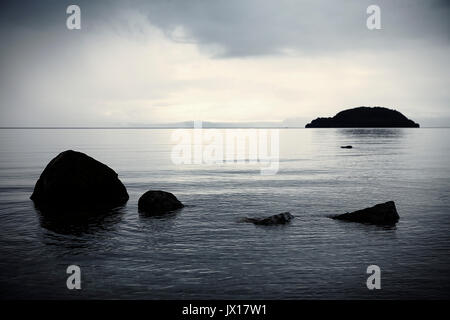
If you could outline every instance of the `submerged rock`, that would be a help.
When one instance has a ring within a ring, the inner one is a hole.
[[[305,126],[307,128],[368,128],[405,127],[419,127],[419,124],[416,123],[408,118],[398,111],[382,107],[358,107],[355,108],[344,110],[340,112],[333,117],[315,119]]]
[[[33,193],[30,198],[41,212],[62,215],[81,212],[91,214],[96,212],[114,208],[124,204],[128,201],[129,196],[125,187],[119,179],[117,174],[113,169],[83,153],[70,150],[61,153],[49,162],[36,183]]]
[[[158,190],[150,190],[143,194],[139,199],[138,203],[138,207],[139,211],[148,214],[156,215],[161,214],[179,209],[185,207],[172,193]]]
[[[341,146],[341,148],[346,149],[350,149],[354,148],[350,145],[346,145],[348,146]]]
[[[246,222],[253,223],[257,225],[272,225],[285,224],[290,222],[294,217],[293,215],[288,212],[283,212],[285,213],[282,213],[264,218],[245,218],[240,221],[242,222]]]
[[[372,207],[352,212],[339,215],[332,217],[334,219],[365,223],[377,224],[382,225],[395,224],[400,218],[397,212],[395,204],[393,201],[389,201],[389,202],[378,204]]]

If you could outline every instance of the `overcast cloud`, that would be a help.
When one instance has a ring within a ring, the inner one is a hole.
[[[450,6],[448,1],[286,1],[243,0],[213,1],[54,1],[11,1],[4,4],[0,14],[2,48],[0,55],[0,126],[57,125],[105,125],[183,121],[197,119],[213,121],[278,121],[290,118],[307,119],[334,114],[344,108],[362,105],[379,105],[396,108],[416,121],[432,125],[450,125],[449,98]],[[66,7],[75,3],[82,8],[82,30],[66,30]],[[366,25],[366,9],[372,3],[381,7],[381,30],[367,30]]]

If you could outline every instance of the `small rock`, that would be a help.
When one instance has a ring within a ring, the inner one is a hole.
[[[346,149],[350,149],[354,148],[350,145],[346,145],[348,146],[341,146],[341,148]]]
[[[389,201],[389,202],[378,204],[372,207],[352,212],[339,215],[332,217],[334,219],[350,221],[355,222],[368,223],[382,225],[387,225],[394,224],[398,222],[399,218],[394,201]]]
[[[157,215],[165,213],[179,209],[185,207],[172,193],[163,191],[155,190],[150,190],[143,194],[139,199],[138,203],[138,207],[139,211],[145,213],[153,215]]]
[[[245,222],[253,223],[257,225],[276,225],[289,223],[294,217],[293,215],[288,212],[283,212],[285,213],[282,213],[264,218],[245,218],[240,221]]]

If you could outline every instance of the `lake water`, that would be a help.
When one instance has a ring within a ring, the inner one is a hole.
[[[276,175],[261,175],[259,166],[247,164],[203,164],[173,165],[171,154],[175,142],[171,140],[172,129],[0,129],[0,298],[46,298],[191,299],[371,299],[450,298],[450,128],[423,128],[418,129],[280,129],[280,168]],[[60,226],[42,217],[34,208],[29,197],[42,170],[53,157],[67,149],[82,151],[113,168],[127,188],[131,197],[126,206],[85,225]],[[395,201],[400,217],[396,227],[382,227],[332,220],[330,215],[357,210],[390,200]],[[183,210],[161,217],[140,216],[137,209],[138,198],[150,188],[173,192],[186,206]],[[289,210],[296,218],[289,225],[266,227],[236,222],[243,217],[263,217]],[[70,265],[81,266],[82,290],[68,290],[66,268]],[[381,268],[381,290],[368,290],[366,268],[373,263]],[[341,149],[340,145],[352,145],[354,149]]]

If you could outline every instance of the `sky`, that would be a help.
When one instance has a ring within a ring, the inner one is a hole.
[[[318,116],[332,116],[341,110],[359,106],[383,106],[396,109],[423,126],[450,126],[450,1],[390,0],[305,1],[295,0],[209,0],[85,1],[43,0],[39,1],[5,1],[0,12],[0,126],[79,126],[142,125],[199,120],[218,122],[260,122],[281,121],[302,126]],[[66,26],[66,7],[75,3],[81,8],[81,30],[69,30]],[[369,30],[366,24],[368,6],[373,4],[380,6],[381,29]]]

